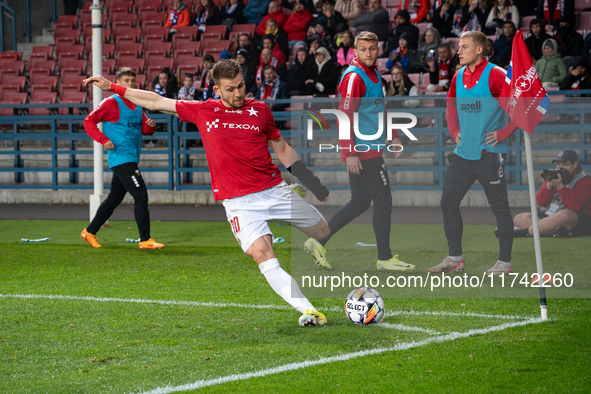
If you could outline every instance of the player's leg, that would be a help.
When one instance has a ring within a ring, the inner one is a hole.
[[[164,245],[156,242],[151,238],[150,229],[150,216],[148,208],[148,194],[146,185],[139,169],[137,163],[126,163],[116,167],[116,173],[126,189],[130,193],[134,200],[134,215],[138,227],[140,238],[139,249],[162,249]]]
[[[452,153],[448,156],[449,164],[444,176],[441,202],[441,206],[444,222],[444,228],[448,244],[448,256],[444,258],[443,262],[434,267],[430,268],[428,272],[439,273],[462,270],[465,264],[463,259],[461,242],[463,233],[463,223],[460,211],[460,204],[465,195],[474,182],[476,178],[471,169],[472,161],[464,159]]]
[[[108,195],[98,208],[97,212],[87,228],[82,231],[81,236],[84,239],[93,247],[101,247],[97,240],[96,234],[112,214],[115,208],[121,203],[127,192],[116,172],[114,171],[111,183],[110,191]]]
[[[474,171],[476,172],[478,180],[482,185],[493,213],[495,215],[498,232],[497,233],[499,241],[499,255],[498,260],[494,267],[485,272],[489,275],[496,275],[504,273],[508,273],[512,270],[511,263],[511,256],[514,233],[514,224],[510,210],[506,184],[505,171],[504,166],[505,160],[504,155],[496,153],[483,153],[481,160],[474,164]]]

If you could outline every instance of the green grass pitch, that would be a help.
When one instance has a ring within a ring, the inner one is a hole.
[[[378,326],[357,326],[348,322],[343,311],[344,298],[313,298],[313,303],[328,316],[328,326],[303,328],[296,325],[299,315],[270,289],[254,262],[240,251],[228,223],[152,222],[152,236],[167,247],[162,250],[142,251],[124,239],[138,237],[135,222],[113,222],[98,233],[103,249],[93,249],[78,237],[86,221],[0,221],[0,393],[166,393],[170,392],[247,393],[353,392],[358,393],[585,393],[591,391],[591,341],[589,331],[591,304],[588,298],[553,298],[549,290],[549,322],[539,322],[539,301],[535,298],[386,298],[387,317]],[[397,253],[422,271],[440,261],[446,249],[442,226],[393,225],[392,241]],[[542,239],[545,261],[556,272],[589,264],[590,238],[560,240]],[[493,264],[498,250],[497,241],[491,235],[494,226],[465,226],[465,257],[476,272]],[[318,272],[299,244],[289,227],[270,226],[274,233],[287,241],[274,247],[280,261],[289,272],[309,262],[309,272]],[[531,240],[515,239],[514,268],[532,270],[533,245]],[[336,236],[327,247],[336,264],[358,233],[354,227]],[[375,251],[366,248],[355,252],[375,265]],[[21,243],[20,238],[52,238],[47,243]],[[590,275],[579,268],[576,275]]]

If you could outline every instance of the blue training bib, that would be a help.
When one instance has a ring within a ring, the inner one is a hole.
[[[103,132],[114,145],[114,149],[108,151],[107,157],[110,168],[123,164],[132,162],[139,163],[141,151],[141,143],[143,116],[142,108],[136,105],[136,110],[129,109],[118,95],[111,96],[118,102],[120,117],[117,122],[103,122]]]

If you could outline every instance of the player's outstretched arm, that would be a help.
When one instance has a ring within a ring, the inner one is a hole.
[[[111,91],[124,97],[140,107],[153,111],[157,111],[178,116],[176,109],[176,100],[164,98],[155,93],[137,89],[125,88],[119,85],[112,83],[102,76],[93,76],[83,81],[85,87],[91,83],[105,91]]]
[[[293,175],[299,179],[316,197],[320,202],[327,202],[329,191],[304,163],[301,160],[299,156],[284,139],[283,136],[275,140],[269,140],[269,144],[277,156],[277,157],[288,170]]]

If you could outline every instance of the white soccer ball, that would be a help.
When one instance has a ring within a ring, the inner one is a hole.
[[[385,309],[384,300],[377,290],[369,287],[359,287],[351,292],[346,299],[345,308],[346,315],[350,321],[356,324],[372,324],[379,323],[383,317]]]
[[[296,193],[300,195],[301,197],[305,197],[307,193],[307,191],[305,187],[298,183],[292,183],[294,184],[290,184],[290,188]]]

